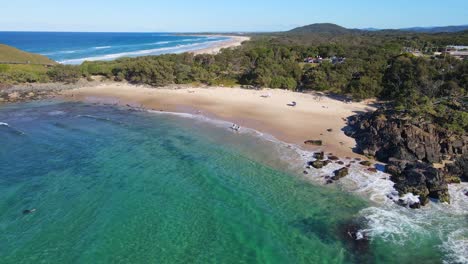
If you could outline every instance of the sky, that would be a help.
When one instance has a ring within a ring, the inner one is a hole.
[[[464,25],[468,24],[468,0],[435,1],[431,0],[347,0],[232,0],[226,1],[216,0],[152,0],[78,0],[74,1],[60,0],[0,0],[0,31],[45,31],[120,32],[204,32],[281,31],[308,24],[330,22],[349,28],[399,28],[419,26],[431,26]]]

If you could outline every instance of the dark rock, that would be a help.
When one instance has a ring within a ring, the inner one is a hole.
[[[334,176],[331,178],[336,181],[341,179],[342,178],[346,177],[349,173],[349,172],[348,168],[344,167],[346,168],[342,168],[338,170],[334,171]]]
[[[320,169],[324,167],[325,166],[326,166],[324,161],[318,160],[311,162],[310,165],[315,168],[318,169]]]
[[[429,202],[429,198],[437,199],[442,202],[450,202],[450,197],[448,191],[448,185],[443,175],[440,171],[425,163],[419,162],[408,162],[391,158],[386,168],[387,173],[391,174],[391,179],[395,184],[395,189],[402,195],[409,193],[420,196],[421,205],[425,205]]]
[[[323,145],[323,141],[321,140],[308,140],[303,143],[307,145],[321,146]]]
[[[423,117],[415,118],[403,111],[380,109],[374,112],[351,117],[348,121],[349,126],[345,132],[348,136],[355,138],[357,143],[357,151],[362,154],[375,157],[377,160],[388,163],[385,170],[392,175],[391,180],[395,182],[395,188],[402,194],[409,192],[420,196],[421,206],[427,204],[430,198],[438,199],[442,202],[449,202],[450,198],[447,189],[447,184],[456,183],[463,181],[468,181],[468,137],[465,132],[457,134],[444,128]],[[441,163],[451,159],[455,162],[446,166],[442,172],[432,167],[432,163]]]
[[[333,132],[333,129],[327,129],[327,132]]]
[[[326,184],[329,185],[327,184],[332,184],[335,182],[333,180],[329,179],[327,179]]]
[[[421,208],[421,204],[419,203],[414,203],[408,206],[412,209],[420,209]]]
[[[33,213],[37,210],[35,209],[27,209],[23,211],[24,216],[25,215]]]
[[[378,170],[375,168],[369,168],[366,170],[373,173],[377,173]]]
[[[420,160],[429,163],[439,163],[448,158],[459,156],[466,156],[468,153],[468,137],[466,135],[456,135],[445,129],[428,122],[421,122],[421,120],[415,120],[407,117],[405,113],[388,110],[380,109],[372,113],[354,116],[349,119],[349,129],[346,130],[346,134],[356,139],[358,151],[363,154],[367,154],[376,157],[378,161],[387,162],[392,157],[402,160],[415,161]]]
[[[342,161],[337,161],[336,163],[340,165],[344,165],[345,163]]]
[[[458,157],[453,164],[451,164],[447,165],[446,172],[445,171],[446,177],[459,177],[461,181],[467,182],[468,180],[468,155],[463,155],[465,156]]]
[[[304,174],[306,175],[310,173],[306,171],[303,171],[303,175]]]
[[[339,157],[335,156],[328,156],[328,159],[334,161],[339,160]]]
[[[315,152],[313,156],[315,159],[319,160],[323,160],[324,158],[324,152]]]
[[[363,161],[359,163],[361,164],[361,165],[369,167],[373,165],[372,164],[370,161]]]
[[[365,229],[364,220],[357,219],[342,223],[337,229],[340,240],[344,242],[345,247],[352,253],[352,259],[349,260],[349,263],[373,263],[375,262],[371,249],[370,244],[370,240],[366,233],[360,231]]]

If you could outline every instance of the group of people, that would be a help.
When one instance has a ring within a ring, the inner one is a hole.
[[[235,124],[234,123],[231,127],[231,129],[237,132],[241,130],[240,129],[241,127],[239,125]]]

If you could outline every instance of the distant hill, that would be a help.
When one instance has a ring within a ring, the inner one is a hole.
[[[357,32],[360,30],[348,29],[335,24],[329,23],[315,23],[317,24],[313,24],[301,27],[296,28],[289,31],[287,33],[301,34],[305,34],[309,33],[314,34],[331,34],[336,35],[343,34],[347,34],[355,32]]]
[[[13,47],[2,44],[0,44],[0,63],[12,63],[29,64],[27,63],[34,64],[57,64],[56,62],[44,56],[38,54],[30,53],[23,51]]]
[[[393,33],[402,32],[431,33],[454,33],[468,30],[468,25],[451,26],[433,27],[415,27],[396,29],[382,29],[374,28],[350,29],[335,24],[329,23],[317,23],[314,24],[298,27],[286,32],[286,33],[301,34],[321,34],[340,35],[354,33],[377,32],[395,32]]]
[[[458,26],[453,26],[433,27],[419,27],[403,28],[398,30],[415,32],[426,33],[450,33],[459,32],[463,31],[468,30],[468,25],[462,25]]]

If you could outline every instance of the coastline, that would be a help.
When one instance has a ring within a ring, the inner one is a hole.
[[[138,106],[151,110],[195,114],[200,114],[240,125],[271,135],[280,140],[297,146],[304,150],[313,151],[326,151],[342,157],[363,157],[353,152],[355,141],[344,134],[343,129],[346,125],[346,118],[356,113],[374,110],[371,105],[362,103],[347,103],[324,96],[319,98],[314,94],[300,93],[276,89],[250,90],[238,88],[211,87],[199,88],[187,86],[176,89],[169,87],[155,89],[123,83],[108,83],[99,85],[63,91],[60,96],[66,100]],[[303,143],[308,140],[323,140],[323,146],[311,146]],[[287,106],[293,101],[298,103],[295,107]]]
[[[125,83],[108,82],[102,83],[96,82],[91,84],[84,83],[77,87],[61,91],[56,98],[60,100],[123,106],[156,113],[173,114],[195,118],[219,119],[227,129],[231,121],[259,132],[271,135],[280,141],[282,150],[289,154],[299,149],[298,154],[304,158],[303,162],[297,163],[298,167],[296,171],[300,174],[306,161],[310,159],[312,152],[320,150],[332,152],[340,157],[347,164],[351,164],[349,175],[331,185],[362,197],[370,202],[370,206],[359,211],[356,218],[365,219],[367,224],[357,231],[365,237],[380,239],[386,243],[404,244],[409,241],[409,236],[427,236],[426,228],[436,226],[446,231],[437,236],[440,241],[439,247],[451,259],[465,259],[463,234],[468,232],[462,223],[467,211],[465,191],[468,184],[450,185],[449,190],[453,199],[451,204],[432,202],[429,206],[416,210],[401,206],[395,203],[391,196],[399,199],[389,175],[382,172],[370,172],[363,166],[344,156],[355,157],[360,156],[351,152],[350,146],[335,144],[341,137],[341,129],[322,132],[320,129],[334,125],[342,128],[346,125],[341,116],[372,109],[371,105],[360,103],[349,104],[324,96],[320,101],[314,98],[314,94],[306,94],[274,89],[250,90],[237,88],[174,86],[159,88],[132,85]],[[305,178],[320,184],[324,184],[324,175],[330,175],[337,169],[343,167],[337,162],[332,162],[328,167],[320,169],[309,169]],[[336,140],[329,145],[326,140],[323,147],[304,146],[302,142],[293,142],[295,136],[313,134]],[[298,104],[294,109],[285,105],[294,99]],[[295,153],[285,158],[296,157]],[[260,97],[268,94],[268,98]]]
[[[215,43],[211,45],[207,48],[199,49],[191,51],[188,51],[188,53],[193,53],[194,55],[207,54],[215,54],[219,53],[222,49],[228,48],[232,48],[240,46],[243,42],[248,41],[252,38],[248,37],[242,36],[218,35],[210,35],[210,37],[214,36],[218,36],[229,37],[229,39],[224,41],[220,41]]]

